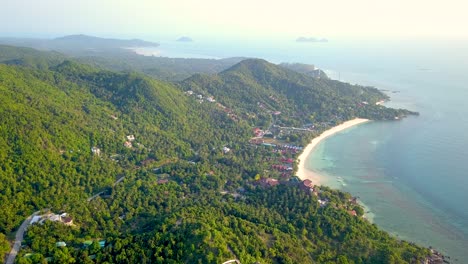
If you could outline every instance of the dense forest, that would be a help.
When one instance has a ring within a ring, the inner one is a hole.
[[[242,263],[420,263],[430,255],[429,250],[395,238],[377,228],[363,217],[364,211],[351,195],[324,187],[304,190],[302,181],[271,168],[277,163],[296,158],[298,151],[278,150],[280,144],[294,141],[299,147],[328,127],[355,117],[386,120],[404,116],[412,112],[387,108],[374,103],[388,97],[375,88],[356,86],[306,75],[257,59],[245,60],[215,75],[195,75],[181,82],[171,83],[152,78],[140,72],[119,73],[91,66],[54,52],[41,52],[29,49],[0,46],[0,192],[0,255],[10,251],[7,239],[12,240],[22,221],[35,212],[39,215],[62,215],[59,222],[52,217],[28,226],[16,263],[219,263],[236,258]],[[286,139],[277,139],[277,148],[250,143],[253,127],[266,129],[270,126],[303,126],[309,123],[316,124],[305,133],[292,134]],[[277,179],[278,185],[261,184],[267,179]]]
[[[258,114],[258,119],[265,119],[265,115],[272,116],[268,113],[277,113],[278,123],[283,126],[298,126],[305,123],[326,122],[337,123],[357,117],[367,118],[375,120],[391,120],[395,118],[415,113],[405,110],[390,109],[376,104],[380,100],[389,99],[386,95],[375,88],[348,84],[326,78],[314,78],[259,59],[247,59],[216,75],[203,75],[197,74],[183,81],[181,87],[208,96],[214,96],[220,102],[241,115],[250,116]]]

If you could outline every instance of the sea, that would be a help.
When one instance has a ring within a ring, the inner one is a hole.
[[[394,39],[362,39],[332,38],[326,43],[299,43],[291,39],[272,38],[259,40],[245,39],[220,40],[207,38],[188,43],[153,38],[161,43],[160,47],[142,49],[148,55],[171,57],[216,59],[231,57],[251,57],[262,58],[274,63],[293,62],[312,64],[323,70],[332,78],[351,83],[372,86],[384,90],[392,99],[384,104],[389,107],[404,108],[419,112],[420,116],[413,116],[397,121],[374,121],[362,124],[334,135],[321,142],[311,153],[307,161],[307,167],[321,174],[325,185],[351,193],[365,206],[367,218],[384,230],[401,239],[434,248],[450,257],[451,263],[468,263],[468,40],[458,39],[416,38]]]

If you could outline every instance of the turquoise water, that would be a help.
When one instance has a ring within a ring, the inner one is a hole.
[[[466,248],[468,244],[468,234],[466,216],[467,209],[466,198],[456,197],[464,194],[463,180],[458,183],[445,174],[454,173],[449,167],[436,169],[432,166],[428,166],[426,162],[440,163],[429,157],[424,157],[427,150],[412,150],[411,137],[401,139],[407,136],[400,134],[405,130],[406,122],[413,122],[412,118],[399,122],[375,122],[361,125],[333,136],[320,143],[309,157],[308,165],[318,171],[326,177],[325,184],[349,192],[358,197],[370,210],[371,220],[379,226],[400,238],[440,249],[454,258],[463,259],[468,259]],[[439,180],[433,179],[440,176]]]
[[[308,165],[326,176],[328,185],[347,191],[359,197],[369,208],[374,221],[377,225],[401,238],[439,249],[452,257],[455,263],[465,263],[468,258],[468,150],[468,113],[465,101],[468,95],[467,87],[468,82],[458,81],[428,70],[406,73],[408,79],[402,82],[379,80],[381,84],[402,92],[392,95],[393,102],[387,105],[414,109],[422,114],[418,117],[411,117],[398,122],[371,122],[336,135],[322,142],[310,156]],[[376,77],[366,76],[370,80]]]
[[[468,42],[456,40],[391,40],[369,41],[332,40],[328,43],[303,44],[287,40],[273,40],[261,42],[245,41],[241,42],[199,41],[192,43],[161,42],[161,54],[165,56],[219,58],[235,56],[259,57],[275,62],[300,62],[313,64],[325,70],[333,78],[398,92],[390,92],[391,100],[387,105],[419,111],[422,115],[393,122],[370,122],[337,134],[321,142],[309,157],[308,165],[326,176],[326,184],[349,192],[356,196],[368,207],[370,219],[380,227],[400,238],[428,246],[432,246],[449,255],[454,263],[468,263],[468,74]]]

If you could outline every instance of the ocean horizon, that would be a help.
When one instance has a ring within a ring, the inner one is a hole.
[[[156,50],[160,56],[194,58],[223,58],[240,56],[262,58],[275,63],[284,62],[296,62],[312,64],[326,71],[331,78],[352,83],[373,86],[386,91],[392,99],[384,105],[391,107],[404,108],[420,112],[420,116],[410,117],[396,121],[366,123],[341,132],[322,141],[309,155],[308,166],[324,176],[326,185],[349,192],[365,204],[370,218],[377,226],[401,239],[432,247],[451,257],[452,263],[462,263],[468,256],[468,197],[468,160],[466,154],[468,147],[468,108],[465,101],[468,96],[468,78],[465,73],[468,68],[468,45],[441,40],[431,41],[341,41],[331,39],[329,43],[297,43],[293,41],[220,43],[215,41],[180,43],[173,41],[163,41]]]

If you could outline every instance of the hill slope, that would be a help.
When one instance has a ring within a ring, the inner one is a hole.
[[[16,190],[9,195],[3,196],[2,204],[11,208],[0,216],[0,229],[8,231],[21,220],[14,215],[24,215],[34,208],[40,208],[56,201],[54,192],[68,188],[56,186],[58,180],[71,188],[85,187],[85,195],[93,190],[112,182],[116,176],[104,170],[114,170],[121,166],[108,165],[109,160],[94,159],[91,152],[91,147],[99,147],[103,157],[125,152],[127,161],[137,163],[148,157],[158,160],[170,158],[189,158],[193,156],[194,151],[206,146],[210,146],[205,137],[219,138],[222,130],[216,129],[217,121],[226,119],[221,111],[207,109],[190,100],[171,85],[131,74],[120,74],[99,71],[90,67],[67,61],[48,71],[0,65],[1,115],[2,154],[1,161],[5,189]],[[130,134],[136,135],[138,143],[146,147],[139,147],[133,152],[124,147],[125,137]],[[100,166],[103,174],[89,175],[89,166]],[[78,159],[87,169],[81,168],[81,173],[76,171],[74,159]],[[25,200],[11,197],[19,191],[26,195]],[[55,169],[72,166],[67,173]]]
[[[214,76],[196,75],[185,80],[180,84],[187,90],[192,90],[204,94],[214,96],[220,102],[244,115],[257,113],[264,116],[259,119],[265,119],[275,112],[281,112],[278,118],[278,124],[285,126],[295,125],[299,126],[306,123],[319,122],[338,122],[356,117],[375,119],[393,119],[398,116],[402,116],[411,113],[403,110],[395,110],[375,105],[380,100],[387,99],[386,95],[374,88],[348,84],[328,79],[318,79],[295,72],[259,59],[245,60]]]
[[[51,66],[57,65],[64,61],[67,57],[64,55],[57,52],[50,52],[40,51],[30,48],[23,48],[11,46],[4,45],[0,45],[0,63],[11,65],[18,65],[42,69],[47,69]]]
[[[109,72],[67,60],[46,69],[13,65],[0,65],[0,184],[0,233],[8,233],[16,228],[24,217],[37,210],[47,209],[55,213],[66,213],[73,218],[73,226],[67,226],[60,222],[47,221],[29,227],[17,263],[41,263],[47,258],[55,263],[218,263],[235,258],[244,263],[419,263],[429,254],[428,250],[391,237],[361,217],[362,208],[353,202],[350,195],[318,186],[318,197],[303,190],[298,183],[289,180],[271,188],[259,186],[257,177],[274,177],[269,165],[284,157],[268,148],[247,144],[251,128],[248,119],[234,119],[219,105],[185,94],[176,86],[139,75]],[[309,91],[306,85],[313,80],[262,61],[246,61],[215,77],[197,76],[193,78],[208,79],[205,91],[220,92],[219,96],[237,93],[261,99],[265,93],[292,103],[304,91],[289,91],[284,85]],[[225,98],[226,102],[241,102],[239,112],[257,108],[257,103],[242,102],[243,97]],[[286,111],[306,110],[313,106],[284,106],[273,100]],[[319,206],[318,198],[327,200],[327,206]],[[56,242],[66,242],[67,247],[57,247]],[[225,86],[230,82],[247,86]],[[225,91],[217,90],[217,80]],[[360,213],[356,216],[350,214],[351,209]]]

